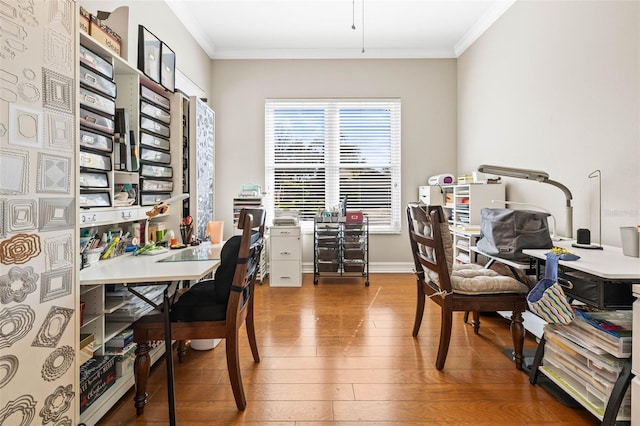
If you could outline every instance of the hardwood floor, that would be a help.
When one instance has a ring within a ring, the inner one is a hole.
[[[241,339],[242,375],[249,406],[244,412],[237,412],[227,374],[223,344],[211,351],[189,351],[183,364],[175,364],[177,425],[217,425],[240,424],[292,426],[365,425],[598,425],[597,419],[583,409],[566,407],[540,386],[530,386],[526,373],[517,370],[501,350],[511,345],[508,321],[496,316],[483,316],[479,336],[474,335],[471,325],[463,323],[463,313],[456,314],[448,359],[442,372],[435,370],[435,361],[439,332],[439,307],[428,301],[419,337],[415,340],[411,335],[415,311],[415,280],[412,274],[372,274],[368,288],[358,279],[333,279],[323,276],[315,287],[311,275],[305,274],[302,288],[271,288],[267,283],[257,286],[255,312],[261,363],[254,364],[246,340]],[[164,361],[159,361],[152,369],[149,386],[149,401],[142,416],[135,416],[132,390],[103,418],[99,425],[168,425],[167,398]],[[524,349],[536,348],[535,341],[528,335]]]

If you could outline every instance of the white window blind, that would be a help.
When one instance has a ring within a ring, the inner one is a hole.
[[[393,233],[400,232],[401,215],[400,200],[400,121],[401,105],[399,99],[385,100],[265,100],[265,179],[267,194],[264,202],[272,218],[274,209],[294,209],[299,211],[303,226],[309,226],[318,212],[336,207],[341,200],[346,196],[348,210],[361,211],[369,216],[370,232]]]

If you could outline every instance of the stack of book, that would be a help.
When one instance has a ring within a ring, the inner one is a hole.
[[[114,357],[115,361],[115,374],[117,378],[121,377],[133,369],[133,365],[135,360],[135,349],[137,348],[137,344],[133,340],[133,329],[126,329],[108,341],[105,346],[105,354]]]

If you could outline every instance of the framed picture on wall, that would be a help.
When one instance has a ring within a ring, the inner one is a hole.
[[[138,69],[144,73],[149,78],[156,83],[160,83],[161,43],[161,41],[152,33],[143,26],[139,24],[138,39]]]
[[[174,92],[175,88],[175,71],[176,59],[174,51],[168,47],[165,43],[162,43],[161,48],[161,59],[160,82],[163,87],[172,92]]]

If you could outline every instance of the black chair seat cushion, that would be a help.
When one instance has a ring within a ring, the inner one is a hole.
[[[237,234],[226,241],[221,251],[221,261],[215,273],[214,279],[199,281],[187,291],[172,305],[170,313],[171,322],[218,321],[226,319],[226,310],[233,281],[242,237]],[[254,232],[251,239],[253,243],[260,236],[258,232]]]
[[[209,321],[218,321],[226,319],[226,309],[235,271],[241,240],[241,236],[237,235],[226,241],[221,251],[221,262],[216,270],[214,279],[200,281],[183,294],[171,307],[171,321],[178,322]]]

